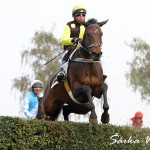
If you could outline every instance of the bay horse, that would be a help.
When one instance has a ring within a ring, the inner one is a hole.
[[[67,76],[65,80],[56,85],[52,87],[52,83],[56,76],[52,77],[49,82],[44,92],[43,101],[43,105],[46,116],[50,116],[50,120],[55,121],[57,118],[61,109],[63,108],[63,114],[65,120],[69,120],[68,117],[69,113],[84,114],[91,112],[89,119],[89,123],[94,124],[98,124],[95,108],[93,101],[93,98],[96,97],[100,99],[103,95],[104,104],[103,102],[103,108],[104,112],[102,114],[101,118],[101,122],[105,124],[109,122],[109,113],[108,115],[109,106],[107,100],[107,91],[108,87],[106,83],[104,82],[105,80],[102,67],[100,62],[100,58],[102,54],[102,37],[103,33],[102,32],[101,27],[106,24],[108,20],[99,23],[96,19],[92,19],[84,23],[85,27],[85,31],[82,42],[81,41],[80,46],[75,49],[70,55],[67,64],[68,62]],[[66,106],[63,104],[67,104]]]

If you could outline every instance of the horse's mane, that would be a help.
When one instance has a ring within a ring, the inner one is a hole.
[[[90,19],[86,22],[92,24],[99,22],[96,20],[98,19],[93,18]]]

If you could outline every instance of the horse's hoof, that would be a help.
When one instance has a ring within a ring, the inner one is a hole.
[[[94,124],[92,125],[97,125],[98,123],[97,117],[90,117],[89,119],[89,123]]]
[[[107,113],[103,113],[101,117],[101,121],[104,125],[105,124],[109,123],[110,119],[109,114]]]

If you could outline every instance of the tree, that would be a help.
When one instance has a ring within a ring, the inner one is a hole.
[[[12,88],[12,89],[16,90],[21,93],[20,99],[20,103],[22,101],[25,94],[29,89],[32,81],[35,79],[38,79],[42,81],[43,83],[43,89],[46,87],[47,83],[51,77],[52,76],[60,69],[59,59],[55,59],[46,65],[43,64],[45,63],[57,55],[63,50],[60,40],[56,39],[52,33],[53,32],[46,32],[42,30],[35,33],[34,36],[31,41],[31,48],[24,50],[21,53],[21,65],[23,69],[21,70],[24,70],[22,75],[13,79]]]
[[[139,91],[142,99],[150,100],[149,97],[150,99],[150,45],[149,45],[145,42],[139,38],[135,38],[134,37],[133,42],[134,43],[128,44],[134,51],[134,58],[132,62],[127,62],[127,66],[128,65],[130,66],[130,70],[129,73],[126,73],[126,77],[129,82],[129,84],[133,87],[134,91]]]

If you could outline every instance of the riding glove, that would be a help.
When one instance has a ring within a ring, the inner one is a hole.
[[[77,44],[82,42],[82,40],[83,39],[74,37],[72,40],[72,42]]]

